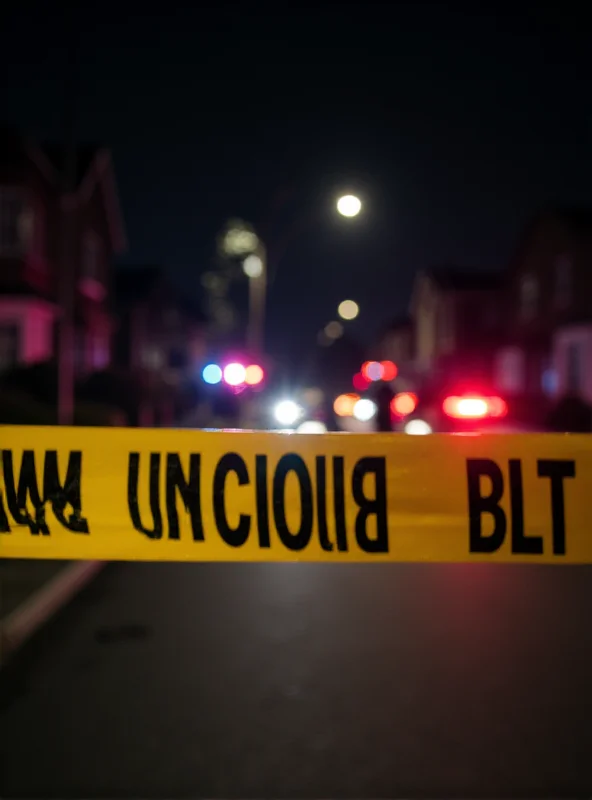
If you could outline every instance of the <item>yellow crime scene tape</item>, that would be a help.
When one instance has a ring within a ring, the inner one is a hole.
[[[474,562],[592,563],[592,437],[583,435],[433,435],[422,437],[388,434],[339,434],[311,435],[262,432],[69,428],[0,426],[0,558],[180,561]]]

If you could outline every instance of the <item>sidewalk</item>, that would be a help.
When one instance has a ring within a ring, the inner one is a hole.
[[[8,560],[0,560],[0,666],[17,649],[42,625],[74,596],[83,586],[91,580],[103,566],[103,562],[80,562],[45,560]]]

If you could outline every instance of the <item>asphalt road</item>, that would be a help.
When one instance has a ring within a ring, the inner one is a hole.
[[[283,565],[112,565],[28,647],[2,676],[0,731],[0,796],[5,797],[298,797],[303,798],[457,796],[592,796],[592,570],[588,568],[484,566],[352,566],[287,564]]]

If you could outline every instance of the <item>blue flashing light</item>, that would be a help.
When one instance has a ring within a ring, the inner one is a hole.
[[[205,383],[212,385],[220,383],[222,379],[223,375],[222,370],[219,365],[211,363],[211,364],[206,365],[202,371],[202,377]]]
[[[367,377],[372,381],[377,381],[382,380],[384,371],[382,364],[375,362],[371,362],[367,368]]]

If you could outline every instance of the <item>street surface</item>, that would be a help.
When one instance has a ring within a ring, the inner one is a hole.
[[[592,569],[575,567],[352,565],[183,565],[113,564],[23,652],[2,677],[0,721],[1,797],[298,797],[302,798],[456,796],[592,796]]]

